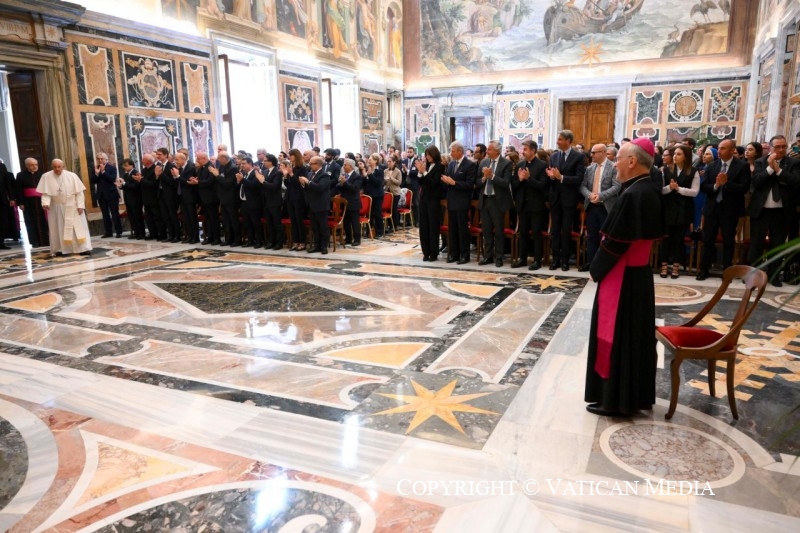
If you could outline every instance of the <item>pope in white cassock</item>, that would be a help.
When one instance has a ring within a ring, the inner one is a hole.
[[[52,162],[52,170],[43,175],[37,187],[37,191],[41,194],[41,202],[48,215],[48,219],[51,255],[72,254],[79,253],[90,256],[92,248],[88,226],[84,212],[85,208],[85,199],[84,192],[86,188],[79,177],[75,173],[65,170],[63,161],[55,158]]]

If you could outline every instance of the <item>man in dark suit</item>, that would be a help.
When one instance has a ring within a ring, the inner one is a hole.
[[[239,185],[244,176],[238,170],[237,166],[227,152],[220,152],[217,157],[220,169],[208,169],[213,175],[216,170],[217,193],[220,204],[222,216],[222,224],[226,240],[225,244],[232,247],[241,245],[241,229],[239,219]]]
[[[748,256],[748,264],[755,266],[760,263],[766,248],[766,239],[769,234],[770,248],[783,244],[787,236],[787,230],[797,207],[796,198],[800,190],[800,160],[787,157],[788,142],[784,136],[778,135],[770,139],[771,153],[757,160],[752,178],[752,194],[748,212],[751,219],[751,244]],[[778,273],[781,266],[778,262],[772,262],[767,269],[773,286],[782,286]]]
[[[130,231],[129,239],[136,239],[140,240],[145,238],[145,224],[142,209],[141,174],[136,170],[134,161],[128,157],[122,162],[123,176],[123,180],[119,187],[123,190],[123,194]]]
[[[278,168],[278,161],[275,155],[267,153],[262,164],[263,188],[264,192],[265,210],[268,234],[268,238],[264,248],[271,248],[274,250],[279,250],[283,247],[284,239],[284,231],[281,216],[281,210],[283,203],[283,176]]]
[[[155,155],[157,160],[156,163],[155,173],[159,183],[159,194],[161,215],[166,228],[166,240],[176,243],[180,241],[180,223],[178,217],[178,209],[180,204],[179,189],[179,178],[174,175],[173,170],[176,166],[169,159],[169,150],[165,147],[161,147],[156,150]]]
[[[327,148],[324,152],[325,156],[324,157],[323,171],[328,174],[330,178],[331,188],[334,189],[338,184],[339,178],[341,171],[341,166],[337,163],[336,158],[338,157],[337,150],[333,148]]]
[[[104,231],[103,237],[112,237],[114,231],[117,238],[122,236],[122,226],[119,211],[119,196],[117,182],[118,173],[116,167],[110,164],[107,154],[100,152],[96,156],[96,163],[90,178],[91,184],[95,186],[95,195],[103,217]]]
[[[591,263],[599,247],[600,241],[600,230],[617,197],[620,193],[621,185],[616,179],[616,167],[606,158],[606,144],[596,144],[590,151],[592,163],[586,170],[583,182],[579,190],[585,199],[584,207],[586,215],[587,241],[587,253],[586,262],[578,269],[583,272],[589,271]]]
[[[726,138],[719,145],[718,151],[719,159],[706,167],[704,180],[701,184],[701,191],[708,195],[703,211],[703,254],[700,271],[696,279],[701,280],[707,279],[715,254],[715,243],[717,234],[721,229],[723,249],[722,254],[723,269],[731,266],[734,252],[736,228],[740,217],[745,214],[744,197],[749,190],[751,179],[750,168],[746,161],[732,157],[736,150],[735,141]]]
[[[465,156],[463,145],[457,141],[450,144],[451,161],[441,179],[445,186],[448,212],[448,263],[456,262],[460,265],[468,263],[470,254],[470,238],[468,226],[468,214],[477,174],[477,165]]]
[[[264,232],[261,220],[264,212],[264,194],[263,181],[258,178],[256,173],[262,173],[255,166],[251,157],[245,157],[242,162],[241,174],[244,176],[240,183],[241,212],[248,238],[248,242],[243,247],[261,248],[264,244]]]
[[[49,232],[47,220],[41,204],[41,194],[35,190],[42,176],[37,159],[30,157],[25,160],[25,169],[19,172],[16,177],[16,188],[17,204],[23,211],[25,223],[30,244],[34,247],[49,245]]]
[[[484,247],[484,258],[479,264],[484,265],[490,264],[494,260],[496,267],[503,267],[504,239],[504,225],[505,217],[512,205],[511,190],[510,185],[513,162],[501,156],[502,145],[498,141],[492,140],[487,147],[487,157],[480,162],[477,185]]]
[[[361,199],[362,177],[359,173],[355,171],[355,160],[345,158],[342,171],[339,178],[337,186],[338,192],[347,202],[347,208],[345,212],[343,223],[345,232],[345,244],[351,244],[359,247],[361,239],[361,232],[359,220],[359,215],[361,207]]]
[[[160,194],[159,187],[159,182],[155,170],[155,161],[152,155],[146,153],[142,158],[142,162],[141,177],[139,182],[147,227],[149,233],[145,240],[151,240],[166,241],[167,232],[161,215],[159,199]]]
[[[550,271],[561,267],[562,271],[568,271],[571,243],[571,233],[579,199],[579,188],[585,175],[584,155],[571,147],[575,136],[570,130],[562,130],[558,136],[557,142],[558,150],[551,156],[550,165],[546,172],[550,179],[549,198],[551,214],[551,237],[553,253],[553,261],[550,267]]]
[[[315,244],[307,250],[310,254],[319,251],[323,255],[328,253],[329,230],[327,222],[328,213],[331,205],[330,195],[331,187],[329,174],[323,170],[324,160],[318,156],[313,156],[310,161],[311,172],[309,177],[300,176],[299,180],[304,191],[309,208],[311,228],[315,239]]]
[[[202,211],[204,219],[203,226],[204,239],[200,244],[220,245],[219,198],[217,192],[216,176],[219,174],[212,173],[212,169],[216,170],[216,166],[211,163],[207,152],[197,152],[196,156],[197,184],[199,197],[202,207]]]
[[[415,164],[416,160],[420,159],[416,154],[415,147],[408,147],[406,151],[407,157],[401,160],[402,170],[405,170],[404,181],[404,186],[412,191],[412,204],[411,208],[415,226],[419,226],[419,201],[420,181],[419,172]]]
[[[519,243],[519,258],[511,264],[511,268],[519,268],[527,266],[527,259],[529,255],[531,237],[533,241],[533,251],[534,261],[527,269],[532,270],[538,270],[542,265],[544,243],[542,233],[547,229],[546,202],[548,191],[549,180],[546,172],[547,164],[536,156],[538,144],[530,139],[522,142],[522,158],[516,175],[512,177],[511,186],[513,190],[518,221]]]
[[[180,192],[180,198],[181,212],[183,221],[184,235],[182,242],[190,244],[195,244],[199,242],[199,224],[197,216],[197,208],[199,201],[197,171],[194,163],[188,160],[188,156],[184,153],[179,151],[175,156],[175,167],[172,171],[173,175],[178,177]]]

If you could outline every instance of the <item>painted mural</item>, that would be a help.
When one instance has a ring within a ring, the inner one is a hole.
[[[694,55],[723,53],[727,51],[730,9],[730,0],[533,0],[421,0],[420,29],[421,73],[425,76],[432,76],[607,63],[621,61],[666,58]]]

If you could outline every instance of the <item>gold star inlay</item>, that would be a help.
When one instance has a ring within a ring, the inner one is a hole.
[[[466,434],[454,414],[456,411],[474,413],[497,415],[500,414],[463,403],[492,393],[490,392],[451,396],[458,380],[453,380],[438,391],[431,391],[412,380],[410,381],[417,395],[412,396],[378,393],[383,396],[404,402],[407,404],[376,413],[376,415],[382,415],[406,413],[416,413],[406,432],[407,435],[432,416],[436,416],[461,433]]]
[[[190,258],[195,259],[208,257],[211,255],[208,251],[195,249],[193,250],[179,253],[178,256],[184,258]]]
[[[600,55],[606,52],[602,50],[602,43],[595,43],[592,37],[589,44],[581,44],[580,46],[583,51],[583,55],[579,62],[580,64],[597,62],[597,63],[601,62]]]
[[[540,277],[536,276],[528,280],[520,282],[520,285],[532,287],[536,287],[542,290],[552,288],[567,290],[575,285],[567,279],[554,276],[550,276],[549,278]]]
[[[142,131],[144,127],[144,126],[143,122],[139,121],[134,121],[133,125],[133,129],[138,132]]]

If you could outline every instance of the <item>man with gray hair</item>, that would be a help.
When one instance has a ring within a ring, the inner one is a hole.
[[[106,153],[98,152],[95,157],[96,163],[90,178],[90,183],[95,186],[95,197],[101,210],[104,228],[104,233],[101,237],[108,238],[112,237],[112,229],[118,239],[122,236],[122,226],[119,211],[119,204],[120,198],[117,185],[118,172],[115,166],[109,163],[109,159]]]
[[[19,172],[16,177],[16,187],[17,205],[22,208],[29,242],[34,247],[49,245],[48,226],[41,204],[40,195],[36,190],[42,174],[37,159],[31,157],[25,160],[25,169]]]
[[[485,159],[480,162],[477,187],[479,195],[479,206],[481,213],[481,223],[484,247],[484,259],[480,261],[481,265],[489,264],[494,260],[496,267],[503,267],[504,235],[504,219],[512,204],[511,191],[510,187],[512,164],[510,160],[500,155],[502,147],[499,141],[493,140],[488,143]]]
[[[641,409],[651,409],[655,401],[655,384],[657,360],[655,333],[655,299],[653,277],[649,262],[652,243],[663,236],[660,193],[651,184],[649,174],[655,151],[652,142],[643,137],[621,146],[617,160],[617,176],[622,192],[603,225],[604,238],[590,267],[591,277],[598,285],[592,314],[584,398],[589,412],[603,416],[631,416]]]
[[[607,147],[602,144],[595,144],[590,151],[592,163],[587,169],[580,190],[585,199],[584,210],[586,214],[587,242],[586,262],[578,270],[582,272],[587,272],[599,246],[600,238],[600,230],[619,193],[620,185],[616,178],[616,170],[613,163],[608,160],[606,155]]]
[[[345,212],[343,223],[345,232],[345,244],[350,244],[355,247],[360,245],[361,237],[361,227],[359,221],[359,215],[361,207],[361,202],[362,176],[356,170],[356,165],[354,160],[348,158],[344,160],[343,167],[339,176],[337,184],[338,193],[347,201],[347,208]]]
[[[460,265],[468,263],[470,254],[470,238],[468,224],[468,214],[477,172],[477,165],[465,156],[463,145],[457,141],[450,144],[450,150],[451,160],[440,180],[445,184],[448,215],[448,263],[456,262]]]
[[[50,247],[51,255],[76,254],[91,255],[92,245],[85,213],[85,186],[77,175],[69,171],[65,170],[63,161],[55,158],[52,162],[52,170],[44,174],[37,187],[37,191],[41,194],[42,207],[48,212]]]
[[[585,174],[584,156],[572,148],[574,136],[570,130],[562,130],[558,136],[557,143],[558,149],[551,158],[550,162],[551,166],[546,172],[550,179],[549,196],[551,215],[551,237],[553,256],[550,271],[561,267],[562,271],[568,271],[571,248],[573,221],[576,215],[579,196],[579,188]]]

